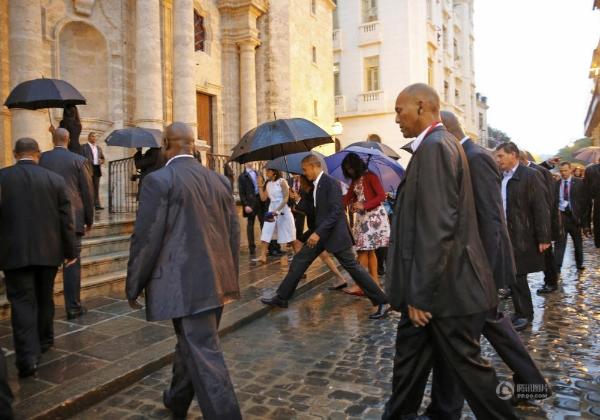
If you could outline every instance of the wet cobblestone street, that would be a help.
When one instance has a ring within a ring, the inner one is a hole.
[[[371,321],[367,317],[372,310],[367,300],[329,291],[322,286],[292,302],[288,310],[273,310],[266,316],[224,337],[222,343],[245,419],[379,419],[390,390],[397,314],[385,320]],[[534,297],[535,315],[533,327],[520,334],[554,389],[554,395],[550,398],[518,409],[519,417],[535,419],[600,418],[600,252],[585,240],[585,271],[579,275],[574,267],[572,247],[567,248],[559,292],[539,297],[534,291],[543,284],[541,272],[530,276],[530,286]],[[78,419],[138,419],[169,418],[169,413],[162,405],[162,391],[170,382],[170,367],[165,367],[126,389],[78,415]],[[494,365],[500,378],[508,380],[512,375],[488,344],[484,342],[483,353]],[[200,418],[200,412],[195,402],[188,418]],[[473,417],[465,403],[464,418]],[[428,403],[427,394],[422,407]]]

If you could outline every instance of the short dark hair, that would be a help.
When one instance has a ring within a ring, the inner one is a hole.
[[[311,154],[307,154],[302,160],[301,163],[304,164],[311,164],[319,167],[323,167],[321,161],[317,155],[310,153]]]
[[[36,153],[40,151],[37,141],[31,138],[21,138],[16,141],[14,149],[14,154],[25,154]]]
[[[567,161],[562,161],[559,165],[560,167],[565,166],[569,166],[569,168],[571,167],[571,163]]]
[[[360,178],[367,170],[367,164],[362,160],[358,154],[351,152],[346,155],[342,162],[342,172],[346,178],[355,180]],[[347,167],[351,168],[354,173],[354,177],[350,176],[350,174],[347,170]]]
[[[508,141],[510,142],[506,142],[502,143],[496,147],[495,151],[499,151],[501,150],[505,152],[505,153],[514,154],[519,158],[520,156],[520,151],[517,145],[513,142]]]

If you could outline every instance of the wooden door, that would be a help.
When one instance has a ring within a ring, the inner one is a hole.
[[[197,135],[200,140],[205,140],[209,148],[209,152],[213,151],[212,109],[212,96],[198,92],[197,95]]]

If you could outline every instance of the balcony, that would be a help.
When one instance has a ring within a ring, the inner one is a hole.
[[[357,100],[357,113],[372,113],[385,112],[385,96],[383,91],[373,91],[369,92],[366,92],[358,95]]]
[[[345,97],[342,95],[337,95],[339,96],[335,96],[335,114],[338,115],[344,114],[346,110]]]
[[[342,48],[342,31],[339,29],[337,29],[333,31],[333,50],[336,51],[340,51]]]
[[[359,30],[358,45],[363,46],[382,42],[381,26],[379,22],[368,22],[370,23],[363,24],[359,26]]]

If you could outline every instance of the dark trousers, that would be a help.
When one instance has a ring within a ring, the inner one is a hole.
[[[80,294],[81,280],[81,261],[80,256],[82,235],[78,234],[76,235],[77,253],[77,261],[72,265],[68,267],[63,267],[63,284],[64,294],[65,310],[69,313],[75,313],[81,310]]]
[[[600,248],[600,199],[593,199],[593,216],[592,220],[593,224],[593,229],[594,243],[596,248]]]
[[[583,266],[583,243],[581,226],[577,223],[570,211],[566,212],[561,212],[561,216],[563,228],[563,233],[556,243],[555,256],[555,264],[559,273],[562,265],[568,237],[569,234],[573,241],[574,246],[576,266],[579,268]]]
[[[377,262],[378,268],[378,272],[384,272],[386,267],[385,268],[386,263],[388,247],[383,247],[381,248],[377,248],[376,251]]]
[[[388,302],[387,298],[383,292],[373,280],[369,274],[357,261],[351,247],[333,254],[356,283],[364,292],[374,305],[384,304]],[[294,257],[290,265],[288,273],[277,290],[277,295],[284,300],[289,300],[293,295],[300,281],[302,276],[315,259],[325,250],[321,242],[318,242],[316,246],[312,248],[305,244],[301,249]]]
[[[218,334],[218,328],[222,312],[222,307],[181,318],[173,319],[173,323],[177,337],[177,342],[173,365],[173,376],[170,388],[166,394],[166,401],[177,417],[185,417],[194,396],[196,397],[204,418],[208,420],[216,419],[229,420],[242,419],[240,409],[222,352]]]
[[[485,321],[482,333],[490,343],[505,363],[514,373],[513,379],[515,383],[524,384],[546,384],[545,378],[529,354],[518,333],[514,330],[511,320],[502,313],[496,313],[495,309],[490,312],[489,316]],[[434,420],[440,419],[457,420],[461,418],[464,396],[452,371],[443,362],[441,358],[437,357],[434,362],[431,399],[431,403],[427,409],[426,414]]]
[[[527,278],[527,274],[517,274],[515,277],[515,282],[511,285],[513,305],[514,305],[515,315],[519,318],[525,318],[530,321],[533,320],[534,312],[532,298]]]
[[[13,399],[13,395],[9,386],[8,381],[8,377],[6,360],[3,352],[0,348],[0,420],[12,420],[13,418],[12,408],[11,406]]]
[[[96,207],[100,207],[99,192],[99,184],[101,176],[101,170],[99,165],[93,165],[93,169],[92,176],[94,192],[94,202]]]
[[[559,273],[556,267],[554,251],[552,244],[550,246],[543,254],[544,258],[544,282],[547,286],[554,287],[558,286],[558,281]]]
[[[426,384],[435,359],[438,359],[450,369],[455,376],[459,385],[476,417],[480,419],[517,419],[513,409],[508,401],[498,398],[496,392],[498,381],[494,370],[489,363],[480,356],[480,337],[486,318],[486,312],[466,316],[445,318],[433,318],[426,327],[414,327],[407,314],[403,314],[398,326],[392,385],[392,394],[385,407],[383,419],[395,420],[413,418],[420,408]]]
[[[37,364],[42,351],[51,347],[54,341],[53,328],[54,309],[53,292],[54,281],[57,271],[57,267],[32,266],[14,270],[5,270],[6,290],[7,297],[11,305],[11,319],[17,367],[21,370],[26,370]]]
[[[295,224],[296,234],[296,239],[303,242],[304,237],[304,233],[305,223],[306,218],[305,214],[298,212],[294,211],[293,214]]]

